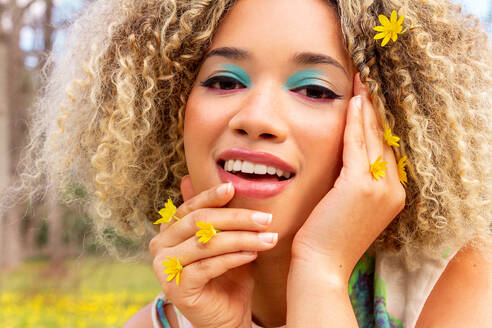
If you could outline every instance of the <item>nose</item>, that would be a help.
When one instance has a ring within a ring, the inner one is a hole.
[[[277,88],[273,85],[249,89],[247,97],[241,102],[235,114],[230,120],[228,125],[231,131],[235,134],[247,136],[256,141],[261,140],[268,140],[279,143],[285,140],[287,136],[287,126],[285,118],[285,112],[282,107],[280,99],[281,95],[276,92],[281,88]]]

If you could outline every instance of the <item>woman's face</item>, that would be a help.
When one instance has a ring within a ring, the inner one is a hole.
[[[279,237],[293,236],[319,201],[332,187],[340,172],[346,111],[352,92],[354,69],[342,43],[342,36],[335,10],[322,0],[240,0],[223,19],[204,58],[186,106],[184,133],[186,161],[193,187],[197,194],[223,182],[232,181],[237,193],[227,207],[256,209],[274,214],[269,230],[279,232]],[[277,175],[259,175],[253,178],[224,172],[222,153],[233,148],[245,150],[246,155],[234,152],[226,159],[244,160],[257,164],[265,164],[280,169],[282,164],[270,161],[268,156],[249,156],[247,151],[268,153],[282,160],[294,174],[290,179],[282,182],[277,179]]]

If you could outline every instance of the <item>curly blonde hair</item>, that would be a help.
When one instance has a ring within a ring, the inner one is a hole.
[[[183,142],[183,121],[186,102],[202,58],[221,20],[236,0],[99,0],[88,7],[69,29],[65,55],[57,60],[52,56],[48,67],[51,71],[36,105],[31,130],[31,141],[24,155],[24,175],[19,190],[30,190],[31,198],[52,183],[63,192],[75,182],[85,190],[101,231],[107,224],[117,227],[119,232],[138,238],[155,232],[151,223],[169,195],[177,206],[182,203],[180,181],[187,172]],[[408,169],[407,204],[404,209],[372,245],[377,249],[399,251],[408,265],[415,265],[422,254],[437,258],[448,248],[458,248],[471,240],[478,247],[490,240],[492,213],[491,201],[491,123],[492,51],[487,36],[476,18],[462,14],[460,6],[441,0],[326,0],[338,12],[346,49],[370,90],[373,102],[382,117],[386,118],[395,134],[401,137],[401,147],[394,149],[398,159],[406,154],[410,165]],[[409,30],[384,48],[373,37],[379,14],[389,15],[394,8],[404,15]],[[74,195],[65,192],[66,200],[74,200]],[[39,184],[44,176],[47,183]]]

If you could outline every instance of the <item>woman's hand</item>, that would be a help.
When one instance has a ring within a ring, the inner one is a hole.
[[[333,187],[320,201],[295,236],[292,247],[292,265],[300,264],[306,268],[298,272],[306,272],[312,269],[329,271],[330,276],[347,283],[354,266],[371,244],[398,213],[405,207],[405,191],[399,180],[397,165],[392,149],[383,139],[383,129],[377,117],[366,88],[361,84],[358,72],[354,80],[354,97],[350,100],[344,136],[343,167]],[[384,177],[374,178],[368,167],[381,155],[383,160],[388,162]]]
[[[214,187],[195,196],[188,175],[182,181],[181,186],[184,202],[177,210],[175,215],[181,220],[161,225],[160,233],[151,240],[149,248],[154,258],[153,267],[165,295],[195,327],[251,327],[251,294],[254,286],[254,282],[246,264],[254,260],[258,251],[270,250],[277,242],[276,238],[270,238],[272,242],[266,242],[261,239],[261,231],[266,230],[271,221],[263,225],[254,220],[253,214],[266,214],[266,213],[245,209],[220,208],[228,203],[234,195],[233,186],[225,184]],[[177,258],[183,266],[179,286],[172,280],[167,283],[163,263],[168,256]],[[196,225],[196,221],[207,221],[220,231],[205,244],[199,243],[195,233],[199,230]],[[267,232],[263,237],[273,237]]]

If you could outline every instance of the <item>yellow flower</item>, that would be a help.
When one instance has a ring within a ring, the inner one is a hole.
[[[379,39],[383,39],[381,46],[385,46],[391,38],[394,43],[397,39],[397,35],[402,33],[402,23],[404,18],[403,14],[397,21],[397,14],[396,10],[392,10],[390,21],[385,15],[379,15],[379,20],[382,26],[377,26],[373,27],[374,30],[381,33],[376,34],[374,37],[375,40]]]
[[[173,215],[176,213],[176,208],[170,198],[168,198],[167,203],[166,201],[165,207],[158,211],[161,216],[161,218],[160,218],[152,224],[169,223],[173,217],[177,220],[179,220],[179,218]]]
[[[385,128],[384,135],[384,139],[388,144],[390,146],[395,146],[399,147],[398,140],[399,142],[400,138],[396,136],[393,136],[390,128],[389,127],[388,123],[386,123]]]
[[[207,222],[198,221],[197,224],[196,222],[197,227],[201,229],[195,235],[201,238],[198,241],[204,244],[210,240],[219,230],[215,229],[212,224],[207,221]]]
[[[407,161],[407,156],[402,156],[398,162],[398,172],[400,181],[406,188],[407,179],[407,175],[405,169],[406,164],[407,166],[406,159]]]
[[[182,273],[183,268],[179,261],[176,257],[170,258],[172,257],[165,257],[169,260],[161,263],[166,267],[166,270],[164,270],[164,273],[168,274],[166,281],[171,281],[175,276],[176,278],[176,285],[179,285],[180,277],[181,271]]]
[[[383,156],[379,156],[374,163],[370,164],[370,171],[375,179],[378,180],[380,176],[384,177],[385,175],[384,171],[388,168],[385,165],[389,162],[385,161],[381,161],[382,157]]]

